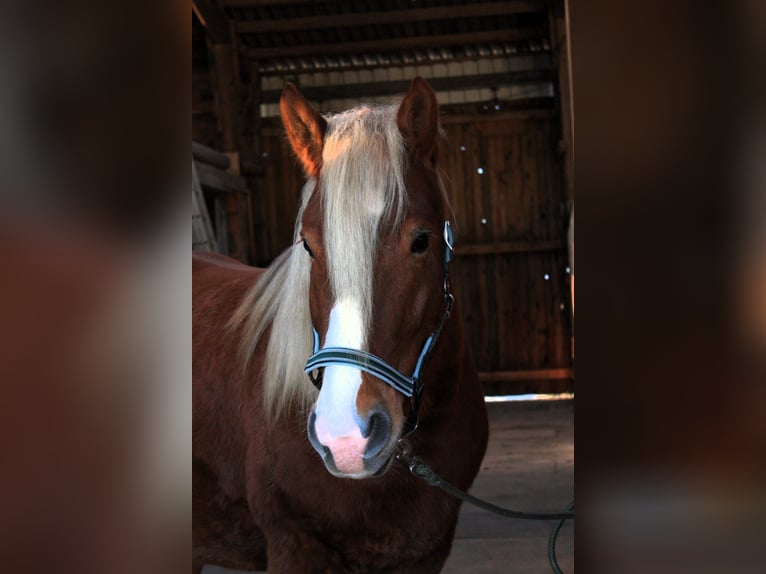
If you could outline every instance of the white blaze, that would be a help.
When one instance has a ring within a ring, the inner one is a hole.
[[[353,367],[332,365],[325,368],[322,386],[316,405],[317,418],[323,420],[325,431],[336,437],[349,436],[359,432],[359,419],[356,409],[356,398],[361,382],[361,371]],[[328,330],[325,339],[324,347],[343,347],[361,350],[364,340],[362,315],[358,303],[352,299],[343,299],[336,302],[330,313]]]

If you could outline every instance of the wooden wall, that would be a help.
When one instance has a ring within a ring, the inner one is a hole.
[[[263,240],[259,253],[263,254],[260,265],[266,265],[292,243],[295,220],[299,206],[301,192],[305,181],[302,169],[289,148],[281,121],[277,118],[265,119],[262,129],[261,147],[262,163],[264,167],[264,176],[262,190],[259,198],[258,213],[255,217],[257,223],[262,223],[264,229]]]
[[[447,137],[442,154],[448,190],[456,217],[457,257],[453,267],[454,285],[487,394],[570,392],[573,388],[570,352],[571,329],[566,233],[568,219],[561,158],[557,152],[560,135],[556,114],[551,110],[477,113],[476,105],[442,109],[442,121]],[[303,180],[300,168],[287,149],[279,120],[266,120],[262,133],[262,150],[266,176],[255,219],[266,227],[265,243],[258,249],[264,265],[290,244]]]
[[[443,163],[448,179],[447,187],[455,214],[458,246],[454,272],[456,289],[485,389],[488,394],[506,394],[572,391],[569,278],[566,245],[567,214],[561,162],[556,150],[559,141],[556,118],[551,111],[447,115],[442,119],[447,136]]]

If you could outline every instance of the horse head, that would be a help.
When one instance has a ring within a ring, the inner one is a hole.
[[[450,209],[437,167],[439,128],[437,99],[432,89],[422,78],[415,78],[400,105],[375,107],[365,106],[323,118],[291,83],[284,88],[279,107],[291,146],[309,178],[309,189],[297,224],[305,258],[310,259],[309,309],[315,333],[314,372],[320,391],[308,417],[308,438],[330,472],[339,477],[366,478],[385,473],[392,459],[397,441],[414,427],[422,386],[420,375],[424,360],[436,343],[451,303],[446,274],[451,248],[448,237]]]

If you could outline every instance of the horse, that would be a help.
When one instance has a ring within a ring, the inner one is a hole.
[[[426,81],[415,77],[399,105],[362,105],[341,113],[321,116],[292,83],[285,84],[279,106],[288,141],[307,177],[295,225],[295,242],[266,269],[250,267],[216,254],[193,255],[193,572],[199,572],[205,564],[275,573],[431,573],[441,571],[451,548],[461,502],[417,479],[397,457],[403,447],[415,452],[448,481],[462,489],[470,488],[484,456],[488,435],[487,413],[476,370],[448,277],[452,252],[451,211],[438,163],[441,133],[437,97]]]

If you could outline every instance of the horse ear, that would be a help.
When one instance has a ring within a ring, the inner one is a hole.
[[[435,93],[428,83],[420,76],[414,78],[399,108],[397,115],[397,126],[404,137],[410,153],[419,159],[423,159],[435,164],[437,159],[439,126],[438,113],[438,105]]]
[[[316,177],[322,164],[322,156],[323,142],[327,124],[326,120],[317,112],[292,83],[287,82],[283,90],[280,101],[280,112],[292,148],[309,176]]]

